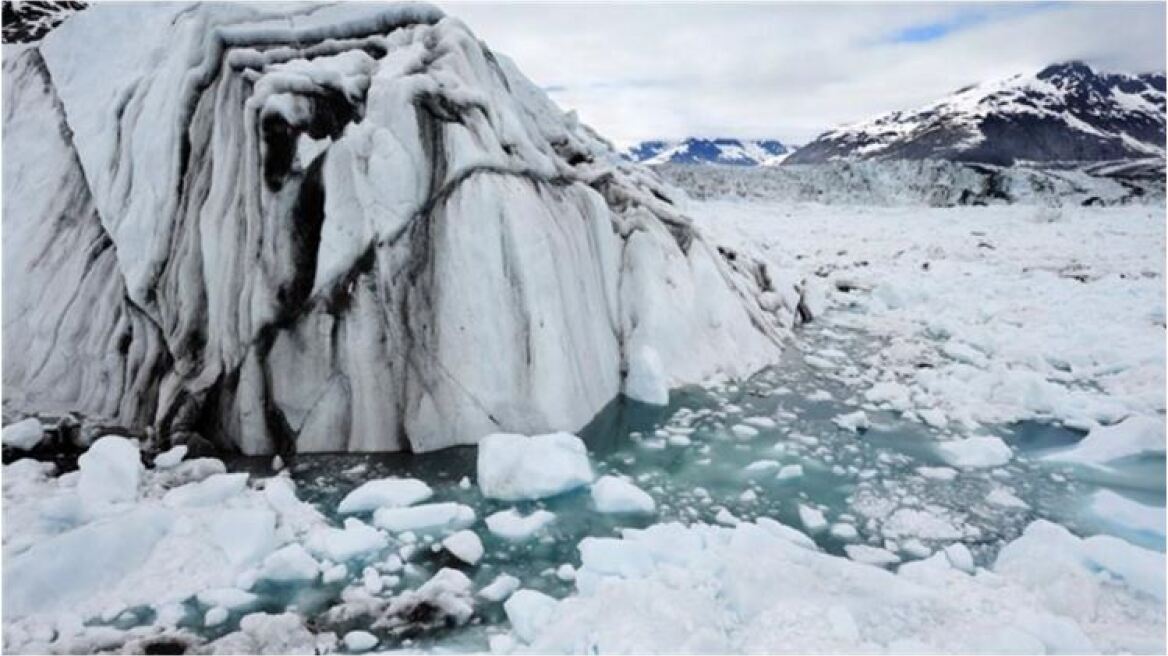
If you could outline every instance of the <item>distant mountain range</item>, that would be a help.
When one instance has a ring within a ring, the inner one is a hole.
[[[771,139],[761,140],[745,140],[729,138],[689,138],[678,141],[655,140],[642,142],[621,153],[630,160],[650,164],[710,164],[732,166],[757,166],[777,165],[792,152],[790,148],[779,141]]]
[[[1053,65],[1033,74],[1024,74],[967,87],[919,109],[893,112],[825,133],[793,153],[784,164],[816,163],[833,160],[900,159],[936,159],[1006,165],[1022,162],[1102,161],[1165,156],[1165,77],[1163,73],[1134,75],[1099,72],[1078,61]]]

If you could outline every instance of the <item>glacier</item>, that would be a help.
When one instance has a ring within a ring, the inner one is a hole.
[[[776,360],[787,329],[799,319],[796,287],[776,289],[765,263],[707,242],[653,172],[620,159],[610,144],[556,106],[509,61],[479,41],[465,25],[428,5],[148,4],[94,6],[69,18],[37,45],[6,51],[4,67],[4,390],[7,414],[72,413],[166,447],[181,444],[258,454],[298,452],[436,450],[498,432],[532,433],[578,429],[625,388],[625,379],[652,382],[644,395],[660,401],[661,389],[715,377],[739,377]]]
[[[779,201],[825,205],[877,207],[943,207],[1019,205],[1052,207],[1099,206],[1163,206],[1165,198],[1165,159],[1155,157],[1120,161],[1037,166],[1017,164],[1009,167],[934,159],[906,160],[836,160],[815,164],[798,164],[753,168],[663,164],[652,167],[668,184],[675,185],[695,200],[730,200]]]

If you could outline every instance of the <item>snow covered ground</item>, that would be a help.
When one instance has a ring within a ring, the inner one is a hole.
[[[844,374],[872,406],[904,411],[959,438],[973,435],[983,423],[1006,423],[1029,419],[1054,422],[1085,430],[1135,417],[1155,417],[1161,429],[1158,449],[1162,454],[1165,371],[1164,209],[1157,206],[1052,209],[1026,206],[935,208],[886,208],[713,201],[690,206],[702,226],[720,243],[760,250],[777,269],[807,280],[822,300],[820,310],[836,308],[822,318],[830,324],[858,329],[880,340],[884,346]]]

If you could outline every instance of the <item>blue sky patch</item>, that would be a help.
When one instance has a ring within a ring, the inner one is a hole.
[[[963,31],[987,22],[1005,20],[1030,14],[1038,11],[1060,7],[1062,2],[1034,2],[959,11],[946,19],[925,23],[911,25],[892,33],[882,40],[885,43],[925,43],[941,39],[953,33]]]

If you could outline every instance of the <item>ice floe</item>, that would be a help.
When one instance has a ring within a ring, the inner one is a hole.
[[[484,437],[478,444],[477,482],[484,496],[509,501],[541,498],[555,495],[592,483],[593,474],[584,443],[574,435],[563,433],[530,436],[498,433]]]
[[[493,534],[510,541],[521,541],[530,538],[555,519],[555,514],[549,511],[540,509],[526,515],[521,514],[517,509],[495,512],[484,519],[489,531]]]
[[[473,524],[476,517],[474,510],[466,505],[450,502],[440,502],[400,508],[380,508],[375,511],[373,517],[373,525],[395,533],[410,531],[454,531]]]
[[[963,469],[994,467],[1006,464],[1013,456],[1012,450],[1000,438],[992,436],[975,436],[969,438],[943,442],[937,445],[937,450],[941,458],[951,466]]]
[[[344,514],[370,512],[382,507],[393,507],[408,506],[428,500],[433,493],[429,485],[417,479],[388,478],[364,482],[342,499],[337,508],[337,512]]]
[[[651,514],[656,510],[656,505],[652,497],[642,489],[622,478],[608,475],[598,479],[591,487],[591,495],[595,508],[601,513],[635,514]]]
[[[23,420],[6,425],[0,434],[0,442],[7,447],[23,450],[29,450],[35,447],[42,441],[45,432],[41,421],[34,416]]]

